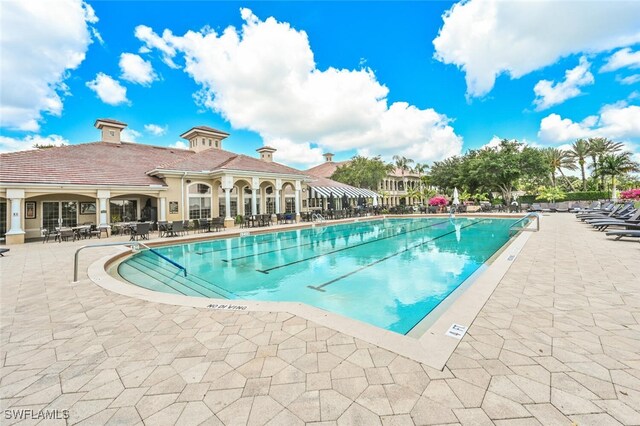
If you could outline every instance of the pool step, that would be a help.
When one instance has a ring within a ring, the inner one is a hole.
[[[144,252],[132,257],[120,266],[127,265],[136,270],[139,274],[143,274],[152,279],[155,284],[165,286],[177,293],[192,296],[231,299],[238,298],[237,296],[191,273],[184,277],[181,271],[161,259],[154,256],[152,257]],[[149,286],[142,283],[138,283],[134,278],[133,282],[149,289]]]

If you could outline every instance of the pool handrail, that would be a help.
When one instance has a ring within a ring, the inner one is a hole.
[[[540,215],[536,212],[530,212],[526,214],[526,215],[519,219],[515,222],[509,227],[509,233],[511,233],[516,225],[531,217],[535,218],[536,222],[536,228],[534,229],[530,229],[525,226],[520,229],[524,231],[537,232],[540,230]]]
[[[86,245],[79,247],[76,251],[74,255],[74,275],[73,282],[78,282],[78,262],[80,250],[81,251],[86,248],[91,248],[113,246],[128,246],[132,248],[132,250],[139,250],[140,246],[144,247],[151,252],[165,260],[183,271],[185,278],[187,275],[187,271],[185,267],[172,260],[151,248],[145,244],[138,241],[132,241],[128,242],[122,242],[102,243],[98,244]]]

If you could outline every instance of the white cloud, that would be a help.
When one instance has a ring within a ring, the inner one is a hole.
[[[139,51],[141,53],[147,53],[154,49],[160,50],[163,54],[162,60],[170,67],[175,69],[180,68],[172,60],[176,53],[175,49],[167,43],[164,39],[170,36],[170,32],[166,29],[161,38],[149,27],[144,25],[140,25],[135,28],[135,37],[144,42],[145,46],[141,47]]]
[[[33,149],[34,145],[54,145],[59,146],[68,145],[70,142],[61,136],[57,135],[42,136],[38,135],[29,135],[21,139],[8,137],[4,136],[0,136],[0,152],[9,152]]]
[[[532,1],[469,0],[456,3],[443,17],[443,24],[438,35],[433,41],[435,49],[435,58],[446,64],[454,64],[465,72],[468,96],[475,97],[486,95],[493,87],[497,76],[507,74],[512,78],[517,78],[557,62],[560,58],[579,53],[596,53],[640,42],[640,2],[632,1],[592,2],[543,0]],[[597,16],[597,25],[593,24]]]
[[[138,142],[139,138],[143,135],[141,133],[133,129],[129,128],[126,128],[122,130],[121,135],[121,140],[127,142]]]
[[[634,74],[626,77],[620,77],[616,79],[620,83],[625,85],[629,85],[634,84],[640,82],[640,74]]]
[[[174,143],[169,145],[170,148],[183,149],[188,149],[188,147],[185,142],[179,140]]]
[[[95,79],[86,83],[87,87],[94,91],[103,102],[112,105],[117,105],[129,102],[126,96],[127,89],[121,85],[118,81],[114,79],[110,76],[103,73],[98,73]]]
[[[569,99],[578,96],[582,93],[580,89],[581,86],[589,85],[594,83],[594,78],[592,74],[589,70],[590,64],[584,56],[580,58],[578,66],[565,72],[565,80],[561,82],[556,82],[548,80],[541,80],[535,85],[534,90],[536,97],[534,101],[537,111],[545,110],[552,106],[560,104]]]
[[[563,118],[559,115],[554,113],[542,119],[538,135],[541,140],[553,143],[570,142],[578,138],[599,137],[606,137],[612,139],[627,139],[640,137],[640,106],[634,105],[627,106],[624,102],[603,107],[598,115],[589,116],[580,122],[575,122],[567,118]]]
[[[162,126],[155,124],[145,124],[144,127],[145,131],[155,136],[160,136],[165,135],[168,129],[168,125]]]
[[[77,68],[83,61],[91,40],[91,30],[88,24],[97,22],[97,18],[91,7],[80,0],[61,0],[55,1],[32,0],[28,1],[0,1],[0,26],[2,30],[0,41],[1,56],[0,65],[0,127],[31,131],[37,131],[43,113],[59,116],[63,109],[63,96],[69,92],[63,82],[69,75],[69,71]]]
[[[608,58],[606,64],[600,68],[600,72],[607,72],[619,70],[619,69],[628,67],[631,68],[640,68],[640,51],[632,52],[630,48],[625,48],[617,51],[612,55]]]
[[[140,84],[144,86],[149,86],[157,77],[150,62],[145,60],[138,55],[130,53],[122,53],[120,57],[119,66],[122,72],[121,77],[123,79],[130,82]]]
[[[172,61],[179,55],[184,57],[184,69],[202,88],[194,96],[199,104],[221,114],[236,128],[248,129],[259,133],[267,144],[278,149],[274,156],[277,161],[302,166],[321,162],[321,152],[326,149],[336,152],[365,149],[375,154],[412,156],[416,161],[436,160],[461,151],[462,140],[454,131],[447,117],[431,109],[423,109],[401,102],[388,105],[387,99],[388,89],[378,81],[370,69],[351,70],[330,68],[323,70],[316,68],[307,34],[273,18],[262,21],[246,8],[240,11],[245,22],[240,30],[229,26],[220,35],[210,29],[200,32],[190,31],[179,37],[165,29],[161,38],[147,27],[136,28],[136,35],[150,47],[156,47]]]

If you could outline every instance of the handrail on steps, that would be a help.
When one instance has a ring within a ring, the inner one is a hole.
[[[535,218],[536,222],[536,228],[534,229],[529,229],[525,227],[522,227],[522,230],[525,231],[538,232],[540,229],[540,216],[538,213],[534,212],[530,212],[512,224],[509,228],[509,233],[514,230],[513,228],[518,224],[531,217]]]
[[[131,242],[123,242],[103,243],[99,244],[87,245],[81,247],[76,250],[74,257],[74,278],[73,282],[78,282],[78,266],[79,252],[86,248],[91,248],[113,246],[130,246],[134,250],[139,250],[140,246],[144,247],[151,252],[165,260],[179,269],[183,271],[185,278],[187,275],[187,271],[185,267],[172,260],[155,250],[151,248],[145,244],[138,241]]]

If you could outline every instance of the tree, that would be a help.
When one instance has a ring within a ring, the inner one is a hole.
[[[541,150],[527,146],[515,140],[503,139],[498,147],[487,147],[483,149],[469,152],[470,162],[467,168],[469,179],[475,180],[479,187],[500,191],[504,202],[508,204],[512,201],[512,194],[516,185],[521,178],[532,175],[548,174],[549,167]]]
[[[338,167],[331,177],[333,179],[356,187],[369,189],[375,191],[378,189],[379,182],[383,179],[393,170],[393,166],[382,161],[380,157],[369,158],[361,156],[354,156],[349,163]]]
[[[543,151],[548,162],[551,172],[551,182],[554,188],[556,185],[556,178],[555,174],[556,170],[560,172],[561,175],[569,185],[573,192],[575,189],[572,184],[563,173],[563,169],[574,170],[576,169],[572,156],[567,151],[556,148],[547,148]]]
[[[435,162],[431,167],[428,177],[424,180],[428,180],[428,184],[436,186],[443,190],[452,189],[455,187],[461,188],[462,186],[467,184],[466,177],[464,175],[463,165],[468,157],[453,156],[443,160]]]
[[[582,187],[582,191],[587,191],[587,185],[585,171],[586,158],[589,156],[589,145],[587,141],[583,139],[578,139],[573,143],[569,154],[575,162],[577,162],[580,168],[581,172]]]
[[[588,140],[589,152],[592,159],[592,167],[594,171],[594,176],[600,178],[600,184],[599,189],[604,190],[604,180],[605,174],[599,173],[599,163],[601,163],[604,156],[608,154],[612,154],[623,149],[623,143],[614,142],[606,138],[599,137],[597,138],[589,138]]]
[[[598,166],[601,176],[611,176],[612,182],[612,194],[611,198],[615,200],[616,198],[616,176],[622,175],[627,173],[640,171],[640,165],[632,160],[630,152],[625,152],[618,154],[608,154],[603,156]]]

